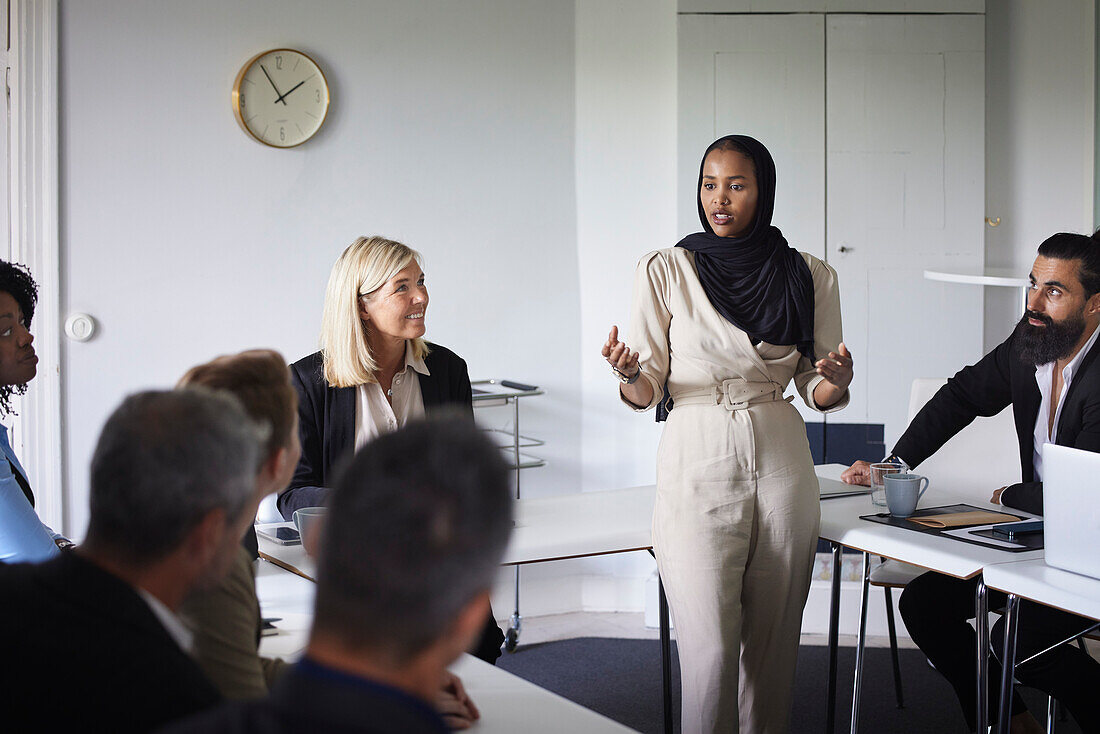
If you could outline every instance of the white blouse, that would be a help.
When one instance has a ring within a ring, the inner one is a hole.
[[[391,405],[379,383],[367,383],[357,387],[355,446],[356,450],[376,437],[396,430],[411,420],[424,416],[425,412],[418,373],[426,376],[430,374],[423,359],[414,358],[411,343],[407,341],[404,368],[394,376],[391,387]]]

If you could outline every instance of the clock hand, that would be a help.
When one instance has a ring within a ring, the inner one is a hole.
[[[278,96],[275,102],[282,101],[285,107],[286,103],[269,74],[266,69],[262,64],[260,66],[268,80]]]
[[[299,87],[303,85],[305,80],[303,80],[293,87],[286,92],[279,96],[276,100],[276,102],[281,101],[286,105],[285,99],[288,95]]]

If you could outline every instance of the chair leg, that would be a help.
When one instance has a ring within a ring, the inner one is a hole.
[[[892,660],[897,709],[904,708],[903,691],[901,677],[894,612],[891,589],[887,587],[883,587],[885,598],[887,622]]]
[[[1054,734],[1056,717],[1056,702],[1053,696],[1048,696],[1046,722],[1046,728],[1045,730],[1047,734]]]

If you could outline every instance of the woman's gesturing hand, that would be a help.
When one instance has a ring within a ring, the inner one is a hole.
[[[853,378],[853,359],[845,344],[841,341],[836,352],[829,352],[827,358],[819,359],[815,364],[816,372],[841,391],[847,390]]]
[[[639,369],[639,356],[637,352],[632,352],[626,344],[618,339],[618,327],[612,325],[608,339],[601,351],[602,355],[614,369],[629,378],[634,376]]]
[[[817,361],[814,366],[816,373],[826,378],[814,388],[814,400],[819,408],[826,409],[836,405],[843,397],[853,378],[853,359],[845,344],[841,341],[836,352],[829,352],[828,356]]]
[[[622,396],[636,408],[644,408],[651,403],[654,395],[652,386],[646,379],[636,379],[630,383],[623,381],[623,375],[627,380],[639,377],[640,368],[638,352],[632,352],[629,347],[618,339],[618,326],[612,326],[608,339],[602,347],[601,354],[620,376],[620,391]]]

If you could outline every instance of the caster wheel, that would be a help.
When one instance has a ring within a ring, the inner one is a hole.
[[[514,652],[518,643],[518,631],[513,628],[509,628],[506,633],[505,645],[504,646],[506,651],[510,653]]]

